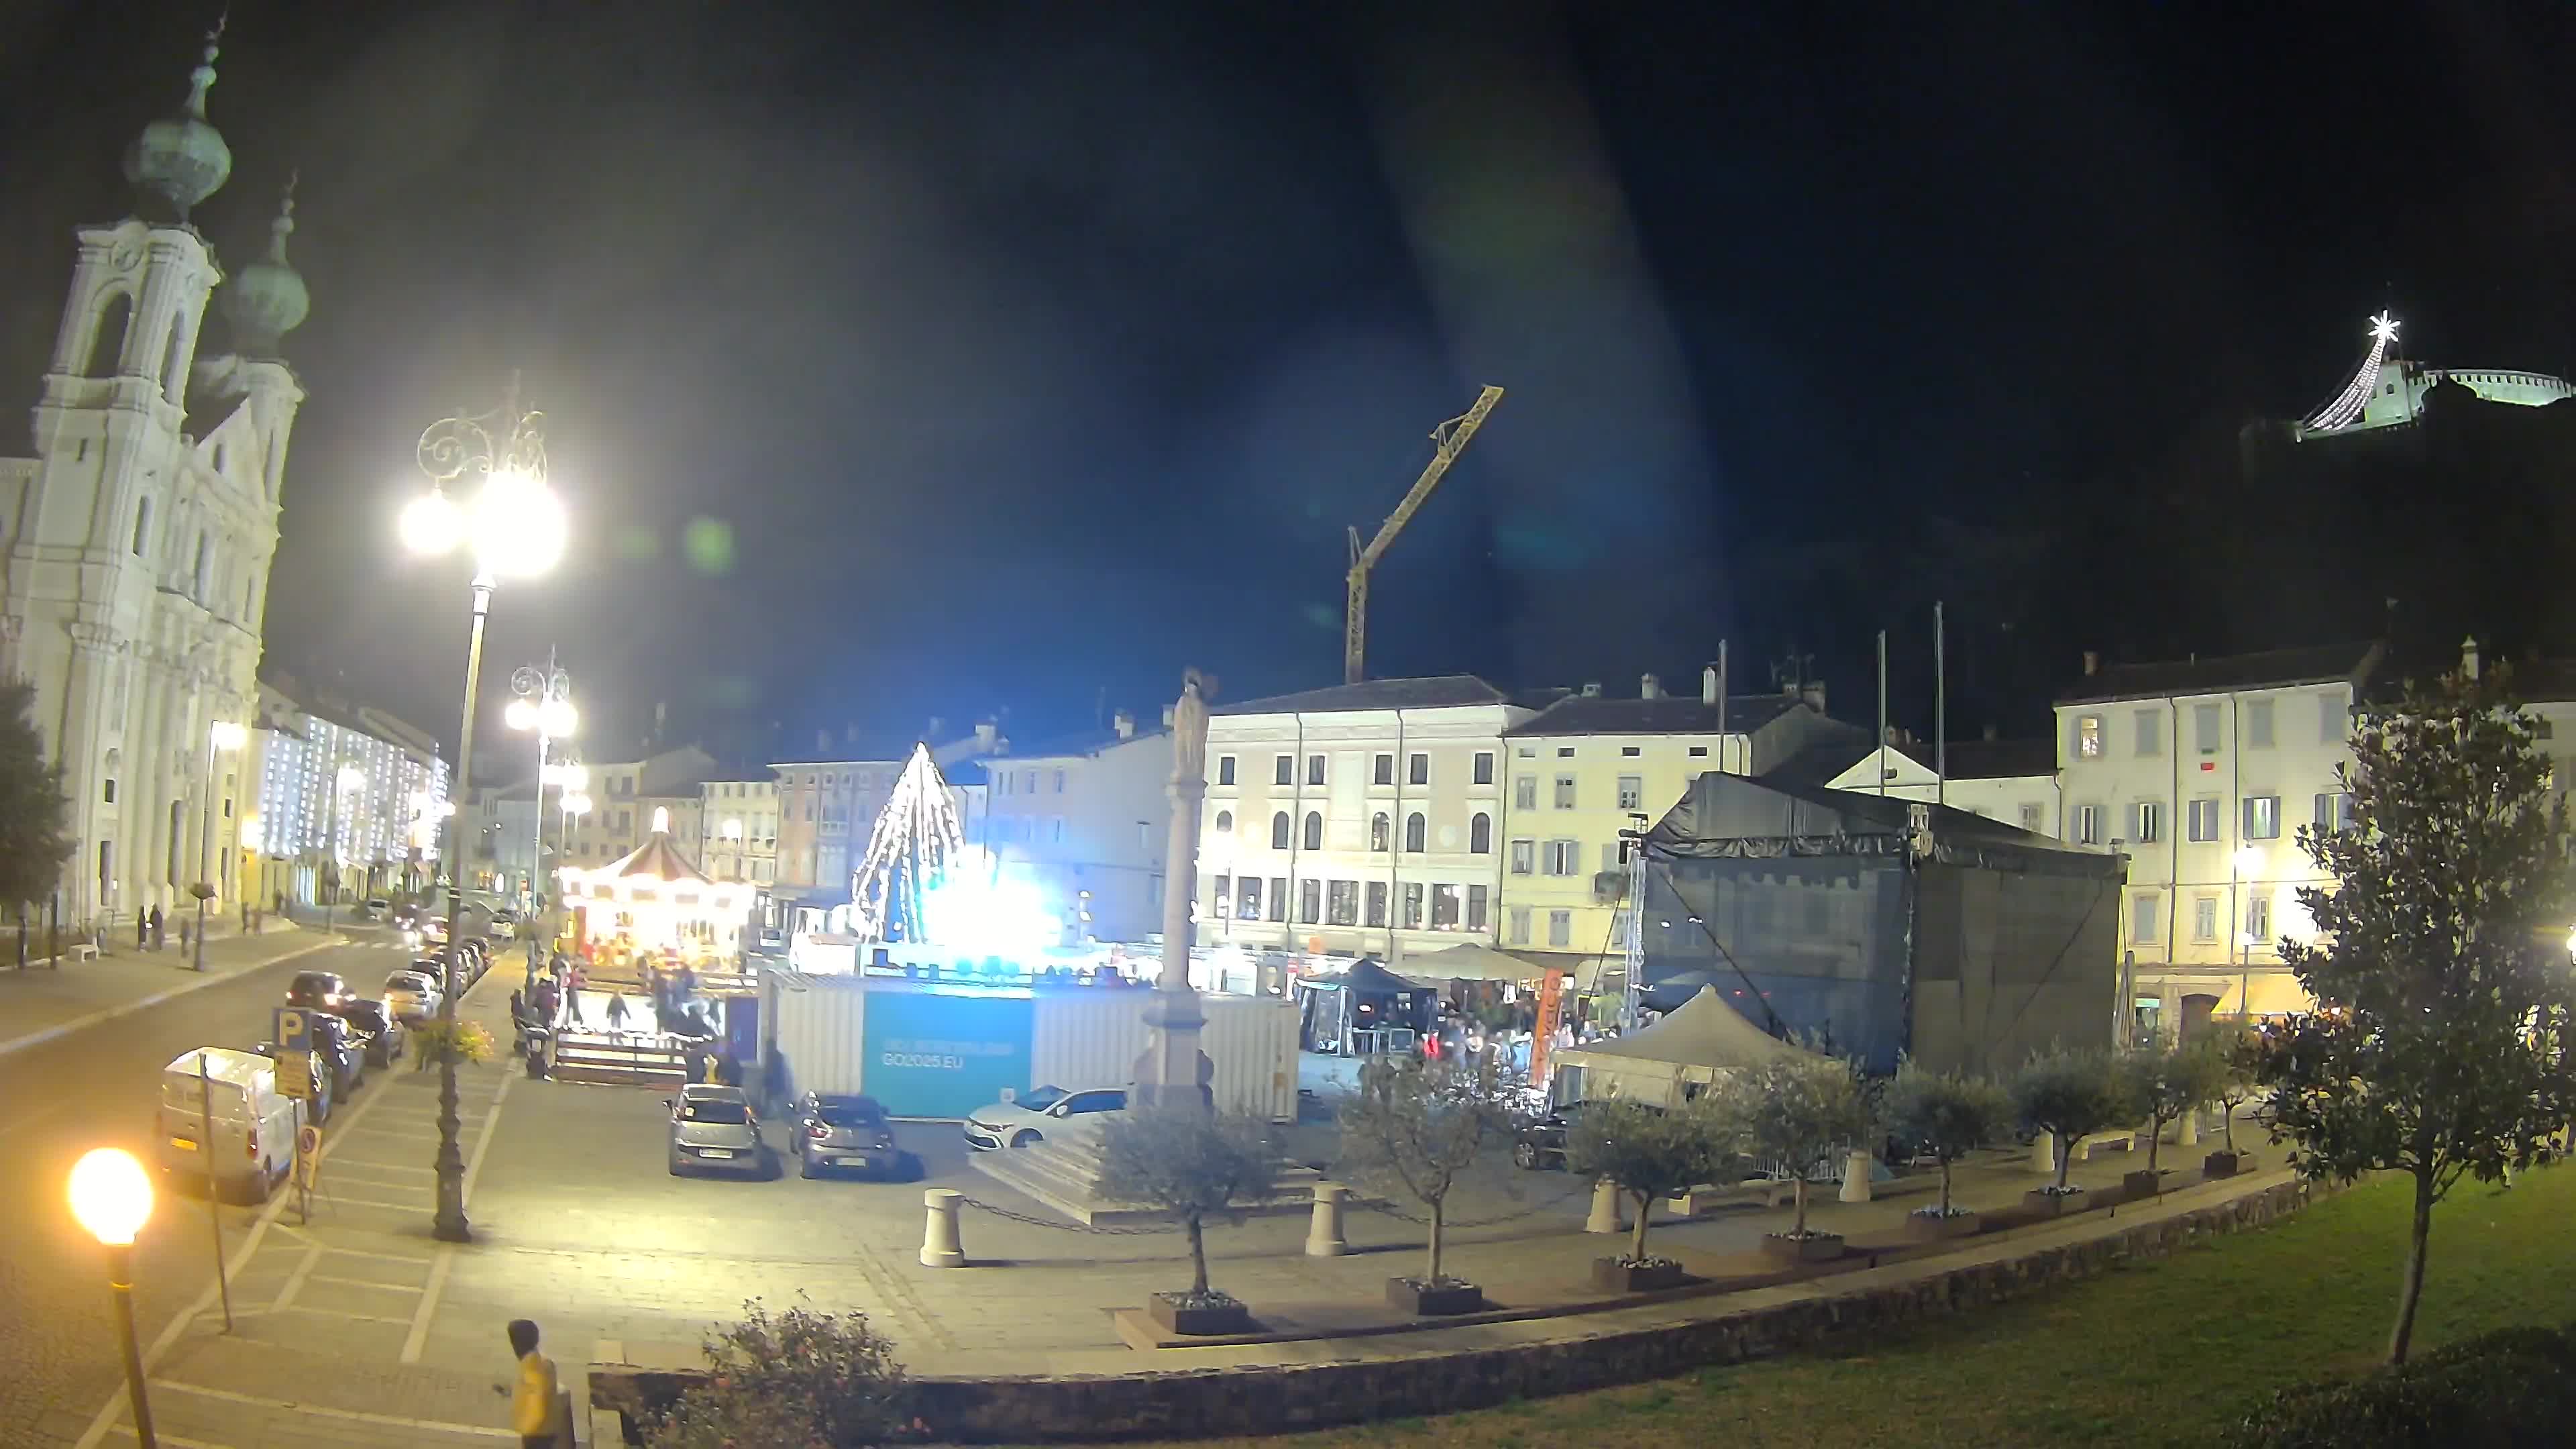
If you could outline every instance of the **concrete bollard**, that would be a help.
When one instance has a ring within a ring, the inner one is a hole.
[[[1321,1257],[1340,1256],[1349,1252],[1344,1230],[1345,1201],[1350,1190],[1342,1185],[1326,1181],[1314,1185],[1309,1233],[1305,1245],[1305,1255]]]
[[[2177,1120],[2177,1144],[2186,1147],[2196,1145],[2200,1140],[2201,1135],[2198,1108],[2184,1112]]]
[[[1585,1226],[1586,1233],[1603,1234],[1614,1234],[1621,1231],[1620,1212],[1620,1192],[1616,1185],[1606,1180],[1597,1180],[1594,1186],[1592,1200]]]
[[[2054,1134],[2042,1132],[2034,1141],[2031,1151],[2031,1170],[2036,1173],[2053,1178],[2057,1169]]]
[[[955,1189],[929,1189],[923,1194],[927,1211],[923,1242],[918,1259],[925,1268],[960,1268],[965,1262],[959,1227],[959,1212],[964,1195]]]
[[[1854,1150],[1848,1153],[1838,1200],[1848,1203],[1870,1202],[1872,1190],[1871,1177],[1875,1160],[1867,1151]]]

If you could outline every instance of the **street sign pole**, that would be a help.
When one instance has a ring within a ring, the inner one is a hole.
[[[211,1122],[211,1088],[207,1057],[202,1051],[198,1054],[201,1095],[201,1127],[199,1149],[206,1171],[207,1202],[214,1249],[214,1266],[223,1307],[226,1334],[233,1332],[234,1325],[224,1258],[224,1248],[218,1187],[215,1166],[216,1141]],[[255,1123],[246,1123],[246,1130],[255,1130]]]
[[[310,1196],[318,1175],[318,1160],[321,1141],[319,1129],[307,1123],[298,1128],[296,1168],[298,1191],[299,1226],[309,1225]]]

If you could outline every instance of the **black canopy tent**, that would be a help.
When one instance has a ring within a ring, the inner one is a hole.
[[[1297,983],[1301,1015],[1301,1045],[1302,1049],[1350,1054],[1352,1031],[1389,1027],[1409,1029],[1420,1035],[1431,1031],[1436,1009],[1436,992],[1431,987],[1393,973],[1371,958],[1363,958],[1335,976],[1301,978]]]

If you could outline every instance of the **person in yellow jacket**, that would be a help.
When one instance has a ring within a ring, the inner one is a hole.
[[[539,1328],[532,1320],[519,1319],[507,1324],[507,1336],[520,1367],[512,1402],[513,1429],[521,1438],[523,1449],[550,1449],[569,1440],[569,1424],[564,1413],[555,1363],[538,1352]]]

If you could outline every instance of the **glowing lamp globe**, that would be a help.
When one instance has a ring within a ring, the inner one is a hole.
[[[426,556],[442,555],[453,550],[463,537],[466,522],[462,512],[443,491],[435,491],[411,501],[400,514],[399,527],[404,547],[414,554]]]
[[[567,540],[568,524],[559,500],[542,482],[520,472],[493,473],[477,498],[471,527],[480,564],[494,576],[529,577],[544,573],[560,558]]]
[[[148,1175],[132,1155],[119,1149],[105,1148],[91,1150],[77,1162],[69,1178],[69,1202],[75,1218],[104,1246],[130,1246],[153,1209],[153,1189]]]
[[[2236,851],[2233,858],[2233,863],[2239,874],[2252,875],[2260,869],[2263,863],[2262,853],[2249,845]]]
[[[505,709],[505,724],[513,730],[527,730],[536,724],[538,715],[537,706],[525,699],[514,699]]]
[[[217,751],[230,751],[240,749],[247,740],[247,732],[243,725],[227,721],[213,723],[210,733],[211,741]]]
[[[575,733],[578,720],[577,712],[567,700],[551,699],[536,707],[535,714],[538,723],[544,733],[554,738],[567,738]]]

